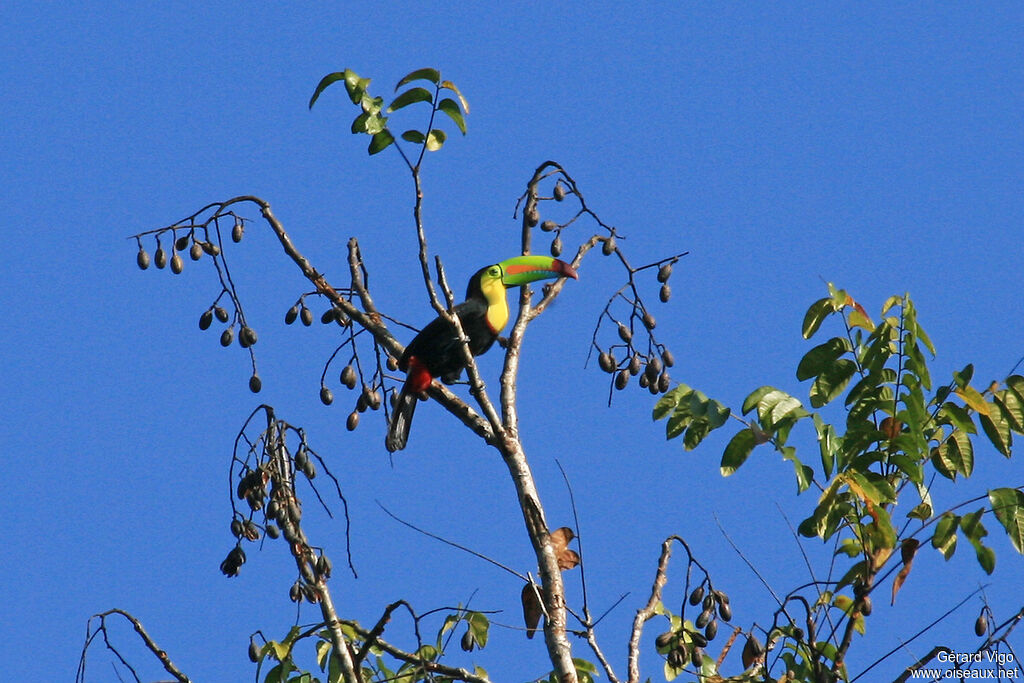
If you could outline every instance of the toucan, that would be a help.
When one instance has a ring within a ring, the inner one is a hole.
[[[509,313],[505,289],[540,280],[567,277],[578,279],[578,273],[568,264],[552,257],[531,255],[514,257],[480,269],[470,278],[464,302],[456,306],[454,310],[467,337],[469,349],[474,357],[488,351],[508,321]],[[425,395],[435,377],[449,384],[457,379],[467,364],[454,326],[439,316],[420,331],[405,349],[398,363],[399,369],[407,373],[407,378],[395,402],[385,442],[388,451],[393,452],[405,448],[417,400]]]

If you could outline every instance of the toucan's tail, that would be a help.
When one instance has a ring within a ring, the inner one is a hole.
[[[413,392],[407,383],[397,397],[388,427],[385,444],[388,451],[393,452],[404,449],[407,443],[410,428],[418,398],[417,394]]]

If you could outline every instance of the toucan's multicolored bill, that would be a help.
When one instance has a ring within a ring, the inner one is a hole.
[[[570,277],[578,280],[578,275],[575,269],[567,263],[558,259],[546,256],[530,255],[513,257],[497,264],[502,270],[501,281],[507,287],[512,287],[524,285],[538,280],[562,277]]]

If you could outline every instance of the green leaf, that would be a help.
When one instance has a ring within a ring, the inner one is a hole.
[[[957,525],[959,521],[958,516],[950,512],[946,512],[939,518],[934,531],[932,539],[932,545],[942,553],[947,561],[955,553],[957,540],[956,535]]]
[[[425,135],[421,132],[417,130],[407,130],[400,135],[402,139],[414,144],[422,144],[425,139]]]
[[[849,382],[856,370],[856,365],[851,359],[838,359],[820,374],[812,385],[810,392],[810,400],[812,407],[822,407],[837,397]]]
[[[953,373],[953,377],[956,384],[960,389],[968,386],[973,376],[974,370],[973,364],[968,364],[963,370]]]
[[[980,565],[989,575],[994,571],[995,559],[994,551],[990,548],[984,546],[981,541],[988,533],[980,521],[984,512],[984,508],[963,516],[960,521],[960,527],[974,548]]]
[[[806,313],[802,325],[802,336],[806,339],[810,339],[817,331],[825,318],[836,310],[833,308],[831,298],[822,298],[812,304]]]
[[[706,436],[710,433],[711,429],[708,419],[704,416],[696,419],[692,422],[686,431],[683,441],[685,450],[690,451],[695,449]]]
[[[672,412],[680,402],[688,400],[689,395],[693,390],[687,385],[681,383],[661,397],[656,404],[652,414],[655,421],[662,419]]]
[[[429,151],[436,151],[440,149],[446,140],[447,137],[445,131],[438,129],[433,129],[428,133],[426,141],[426,149]]]
[[[893,306],[899,305],[902,301],[902,296],[894,296],[888,298],[884,303],[881,310],[881,315],[885,315]]]
[[[940,424],[948,424],[960,430],[970,434],[976,434],[977,430],[975,424],[967,411],[957,404],[950,402],[945,402],[937,413],[937,419]]]
[[[331,73],[323,77],[315,89],[308,106],[311,109],[323,91],[332,84],[340,80],[346,80],[346,85],[350,76],[354,76],[358,82],[358,76],[349,70],[344,71]],[[357,103],[359,99],[354,99],[352,103]]]
[[[796,376],[800,382],[817,376],[823,372],[845,353],[852,351],[850,343],[846,338],[835,337],[813,348],[804,355],[798,365]]]
[[[690,405],[688,401],[683,401],[677,406],[675,411],[666,424],[666,439],[669,440],[676,438],[681,435],[693,419],[690,409]]]
[[[731,413],[731,409],[727,407],[715,400],[709,400],[708,405],[708,411],[707,416],[711,430],[716,429],[724,425]]]
[[[1024,401],[1012,389],[1005,389],[994,394],[994,403],[998,406],[1003,417],[1009,424],[1010,429],[1018,433],[1024,433]]]
[[[798,419],[809,415],[798,399],[782,391],[775,390],[764,394],[758,404],[758,415],[761,422],[766,428],[770,428],[787,417]]]
[[[1005,529],[1012,544],[1019,553],[1024,554],[1024,492],[1013,488],[997,488],[989,491],[988,497],[994,513],[997,519]]]
[[[415,103],[422,102],[433,102],[433,94],[424,88],[416,87],[408,90],[397,96],[388,107],[388,112],[393,112]]]
[[[783,447],[781,451],[784,459],[793,463],[798,485],[798,493],[801,493],[808,489],[813,479],[813,470],[805,465],[796,457],[796,447]]]
[[[437,69],[429,68],[422,68],[409,73],[399,81],[395,88],[395,91],[410,82],[417,80],[427,80],[437,85],[440,80],[440,74]]]
[[[750,454],[756,444],[755,436],[752,430],[748,428],[740,431],[732,438],[724,451],[720,466],[721,476],[730,476],[743,464]]]
[[[453,82],[446,80],[441,83],[441,88],[452,91],[458,99],[464,112],[468,115],[471,112],[467,101],[465,98]]]
[[[478,612],[470,612],[467,620],[469,627],[473,634],[480,648],[486,647],[489,633],[489,627],[490,623],[486,615]]]
[[[822,419],[818,414],[814,414],[813,418],[816,430],[824,477],[829,478],[832,476],[835,459],[835,454],[841,444],[841,440],[837,436],[834,427],[830,424],[825,424]]]
[[[456,102],[450,98],[443,98],[438,104],[438,109],[448,115],[455,123],[464,136],[466,133],[466,125],[463,115]]]
[[[993,406],[993,409],[987,414],[979,414],[979,419],[981,423],[983,430],[997,450],[1006,457],[1010,457],[1011,453],[1012,439],[1011,428],[1009,422],[1005,419],[997,406]]]
[[[744,401],[742,408],[742,414],[746,415],[759,405],[762,398],[769,393],[775,391],[774,387],[768,386],[763,386],[750,394]]]
[[[372,136],[368,149],[369,155],[374,155],[384,150],[394,142],[394,138],[390,132],[386,129]]]

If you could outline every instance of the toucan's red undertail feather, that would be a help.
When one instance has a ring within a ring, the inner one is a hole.
[[[413,393],[418,394],[426,392],[430,385],[433,379],[430,373],[426,367],[417,357],[413,356],[408,359],[408,371],[406,383]]]

